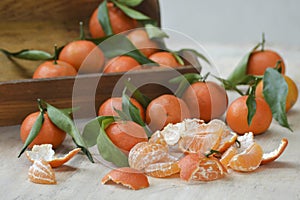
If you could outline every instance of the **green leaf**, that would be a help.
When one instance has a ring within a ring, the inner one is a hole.
[[[35,138],[38,134],[43,124],[44,120],[44,112],[42,112],[44,111],[40,112],[30,131],[28,136],[27,137],[22,149],[18,156],[19,158],[22,155],[29,145]]]
[[[254,51],[259,47],[261,46],[261,43],[259,43],[249,52],[245,55],[235,68],[234,70],[229,76],[227,80],[236,85],[240,84],[244,84],[248,82],[247,81],[249,77],[247,74],[247,67],[249,58],[253,51]]]
[[[70,115],[74,112],[80,109],[79,107],[74,107],[76,108],[68,108],[60,109],[60,112],[61,110],[64,114],[69,115]]]
[[[141,93],[139,89],[130,82],[126,80],[125,83],[126,88],[131,92],[133,97],[142,105],[145,110],[151,101],[150,98],[146,96],[142,93]]]
[[[113,116],[99,116],[89,121],[84,127],[83,131],[82,136],[88,147],[91,147],[97,144],[97,138],[100,133],[101,125],[102,123],[106,124],[110,124],[110,123],[115,121],[115,117]]]
[[[252,94],[250,95],[249,95],[246,101],[247,109],[248,109],[247,120],[249,126],[250,126],[253,118],[256,112],[256,103],[255,96],[256,95]]]
[[[105,128],[112,122],[108,121],[102,121],[100,128],[99,134],[97,138],[97,147],[100,154],[103,158],[104,159],[115,164],[116,166],[120,167],[124,167],[129,166],[127,157],[119,148],[114,145],[107,135],[105,131]]]
[[[179,54],[175,52],[171,52],[173,56],[174,56],[176,60],[180,65],[184,65],[184,61],[183,60]]]
[[[140,20],[147,20],[151,19],[151,18],[138,11],[128,7],[128,6],[125,5],[114,0],[110,0],[119,8],[128,16],[133,19]]]
[[[119,2],[123,4],[128,6],[133,7],[137,6],[143,2],[145,0],[116,0]]]
[[[275,69],[271,68],[267,68],[264,74],[263,81],[263,94],[265,99],[269,105],[272,111],[272,114],[275,120],[279,122],[280,125],[289,129],[292,131],[288,122],[288,120],[286,114],[285,105],[286,107],[286,99],[288,91],[288,86],[283,76]]]
[[[181,55],[185,52],[187,52],[191,53],[195,55],[199,58],[206,62],[207,64],[211,65],[210,61],[202,54],[199,52],[193,49],[185,48],[182,49],[176,52],[180,55]]]
[[[103,0],[103,1],[98,7],[98,15],[97,15],[99,22],[101,25],[103,29],[103,30],[107,36],[112,35],[113,33],[112,29],[108,12],[107,4],[107,0]]]
[[[54,58],[55,57],[47,52],[40,50],[31,50],[27,49],[21,50],[17,52],[10,52],[4,49],[0,49],[0,51],[4,53],[6,56],[11,57],[20,58],[18,59],[33,60],[35,61],[40,60],[50,60]]]
[[[71,118],[67,114],[51,105],[43,101],[42,101],[46,106],[47,112],[50,119],[56,126],[70,135],[77,146],[81,148],[82,150],[87,156],[92,163],[93,161],[93,159],[91,154],[87,148],[87,146],[84,141],[82,137],[74,123]]]
[[[235,91],[241,95],[242,96],[244,96],[244,93],[240,90],[238,89],[236,85],[232,83],[228,80],[218,77],[214,75],[211,75],[222,83],[224,88],[226,89],[224,90],[231,90]]]
[[[145,29],[150,39],[159,38],[169,38],[169,36],[163,31],[158,27],[150,23],[148,23],[145,25]]]
[[[173,78],[170,80],[169,81],[170,83],[179,84],[177,90],[176,88],[175,94],[176,96],[181,97],[187,88],[192,84],[196,82],[201,81],[203,77],[200,74],[196,73],[186,73],[188,74],[181,75],[177,77]]]
[[[136,48],[126,36],[119,34],[118,34],[111,37],[104,43],[100,45],[100,47],[103,51],[105,55],[105,57],[109,58],[113,58],[117,56],[124,55],[130,56],[140,63],[141,64],[157,64],[153,61],[149,59]]]

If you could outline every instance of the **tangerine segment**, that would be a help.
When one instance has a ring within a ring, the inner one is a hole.
[[[157,163],[151,164],[145,168],[145,173],[146,173],[151,176],[154,177],[160,178],[165,177],[172,176],[170,175],[176,174],[180,172],[180,169],[178,165],[178,162],[161,162]]]
[[[275,160],[283,153],[286,148],[288,144],[288,140],[285,138],[283,138],[280,143],[278,147],[279,148],[274,149],[273,151],[268,153],[264,153],[262,158],[261,165],[269,163]]]
[[[223,132],[219,146],[217,149],[220,153],[223,153],[235,143],[237,139],[238,135],[236,133],[232,132],[225,132],[227,131]]]
[[[217,149],[220,143],[221,139],[220,135],[216,134],[196,134],[198,135],[188,136],[182,137],[179,141],[179,149],[186,153],[202,153],[204,154],[212,149]]]
[[[199,155],[195,154],[189,154],[179,160],[178,165],[180,169],[180,178],[185,181],[190,181],[194,175],[199,169],[199,165],[200,159]]]
[[[168,144],[166,142],[163,135],[162,136],[161,131],[157,131],[155,132],[151,135],[151,136],[149,140],[149,143],[155,143],[160,144],[167,147]]]
[[[227,172],[226,168],[223,165],[219,160],[213,157],[207,158],[205,157],[200,160],[199,167],[198,171],[193,175],[192,179],[195,180],[206,181],[210,181],[218,179],[223,178]]]
[[[69,153],[62,157],[56,157],[53,149],[51,144],[43,144],[41,145],[34,145],[31,151],[26,151],[25,154],[28,159],[32,162],[33,162],[36,160],[44,160],[50,164],[53,168],[61,166],[72,158],[81,150],[80,148],[76,148],[69,152]]]
[[[253,171],[258,168],[262,160],[263,152],[263,151],[260,145],[254,142],[253,143],[253,144],[248,147],[245,151],[234,156],[232,158],[229,163],[229,166],[234,170],[244,172],[248,172]]]
[[[55,174],[50,164],[43,160],[34,160],[34,161],[33,165],[29,168],[28,175],[29,180],[32,182],[40,184],[56,184],[56,181]]]
[[[222,155],[220,161],[223,165],[223,166],[227,168],[227,165],[228,167],[230,161],[238,152],[237,148],[233,146],[232,146],[226,150]]]
[[[139,170],[143,170],[143,169],[151,164],[156,163],[163,160],[167,160],[169,157],[168,151],[168,147],[164,146],[160,144],[144,142],[143,142],[136,144],[130,151],[128,157],[129,166],[132,168]]]
[[[104,176],[101,182],[104,184],[108,183],[110,181],[126,186],[131,189],[136,190],[144,188],[149,187],[149,184],[147,176],[143,173],[138,170],[132,168],[126,167],[122,168],[114,169]]]

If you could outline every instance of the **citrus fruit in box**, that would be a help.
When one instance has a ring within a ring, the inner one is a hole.
[[[241,96],[232,102],[229,106],[226,115],[226,121],[229,127],[234,131],[239,134],[243,134],[249,132],[253,132],[254,135],[260,134],[265,132],[269,127],[272,121],[272,112],[269,106],[266,101],[262,98],[261,97],[257,97],[255,98],[256,104],[256,111],[253,117],[250,125],[248,125],[248,119],[247,121],[248,112],[248,108],[246,103],[248,96]]]
[[[227,94],[224,88],[214,82],[208,81],[203,82],[197,82],[193,83],[187,88],[182,97],[189,109],[192,117],[201,119],[207,122],[213,119],[218,118],[222,116],[226,110],[228,103],[228,99]]]
[[[160,130],[164,128],[167,124],[172,123],[177,123],[182,121],[183,119],[190,118],[190,112],[185,102],[181,99],[173,95],[167,94],[165,94],[153,99],[147,107],[146,112],[146,121],[152,131]]]
[[[168,52],[157,52],[149,56],[149,60],[150,59],[157,63],[161,66],[173,67],[177,67],[181,66],[176,59],[172,53]]]
[[[116,34],[132,29],[136,28],[138,24],[136,20],[129,17],[121,10],[112,3],[110,1],[108,4],[107,2],[108,14],[109,19],[112,29],[113,33]],[[89,21],[89,29],[90,33],[93,38],[98,38],[106,36],[101,25],[99,22],[98,17],[98,9],[99,8],[95,9]]]
[[[28,147],[31,148],[35,145],[46,144],[52,144],[53,148],[57,148],[60,144],[61,145],[64,140],[66,136],[66,133],[60,129],[53,123],[51,121],[47,113],[44,113],[44,121],[40,130],[38,134],[35,138],[29,145]],[[20,136],[23,143],[25,143],[26,139],[28,136],[40,112],[36,112],[29,114],[23,121],[20,128]]]
[[[138,143],[148,141],[148,138],[146,133],[143,127],[136,123],[131,121],[118,121],[111,123],[105,130],[107,135],[112,142],[122,151],[127,154],[131,149],[133,147]]]
[[[99,108],[98,113],[99,116],[118,116],[118,113],[114,109],[123,111],[122,110],[122,98],[120,97],[113,97],[108,99],[103,103],[101,105]],[[141,104],[136,100],[134,98],[130,98],[130,102],[139,109],[140,115],[142,120],[145,120],[145,111]]]
[[[265,71],[268,67],[275,67],[277,62],[280,61],[281,61],[281,73],[284,74],[285,72],[285,65],[282,58],[277,52],[270,50],[265,50],[261,49],[263,50],[259,50],[252,52],[249,58],[247,65],[247,74],[254,75],[263,75]]]
[[[67,44],[61,51],[59,55],[59,60],[61,60],[71,64],[79,73],[98,73],[102,71],[103,69],[105,59],[102,50],[92,42],[91,41],[83,40],[76,40],[78,41],[73,41]]]
[[[58,60],[54,60],[56,61],[48,61],[44,62],[38,66],[33,75],[33,79],[42,78],[49,78],[65,76],[75,76],[77,75],[77,71],[76,70],[73,66],[66,62]]]
[[[103,71],[104,73],[121,72],[128,72],[126,71],[141,69],[139,66],[141,65],[133,58],[129,56],[119,56],[110,60],[105,66]]]
[[[159,51],[159,45],[154,41],[150,39],[146,31],[142,29],[134,29],[136,30],[132,30],[127,36],[128,39],[132,42],[135,47],[147,57],[148,57],[154,53]]]
[[[286,99],[286,107],[285,109],[287,113],[292,107],[293,107],[296,102],[298,98],[298,90],[297,86],[293,80],[289,77],[285,75],[283,75],[284,78],[286,82],[288,87],[288,91]],[[258,97],[264,98],[263,91],[263,81],[260,81],[257,86],[256,88],[255,95]]]

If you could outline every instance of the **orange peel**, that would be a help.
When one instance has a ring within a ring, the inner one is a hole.
[[[149,187],[149,184],[148,179],[146,175],[140,171],[132,168],[126,167],[121,168],[115,169],[106,174],[103,178],[101,182],[102,184],[106,184],[110,182],[111,181],[118,184],[122,184],[122,185],[134,190],[136,190],[144,188]]]
[[[272,151],[268,153],[264,153],[262,158],[261,165],[267,164],[275,160],[279,157],[280,157],[282,153],[283,153],[286,148],[288,144],[288,142],[287,138],[282,138],[280,143],[278,147]]]
[[[69,152],[69,153],[62,157],[57,157],[55,156],[55,152],[52,148],[52,145],[50,144],[44,144],[40,145],[34,145],[30,152],[28,149],[25,153],[26,157],[32,162],[33,162],[36,160],[43,160],[50,164],[53,168],[61,166],[72,158],[81,150],[80,148],[76,148]]]

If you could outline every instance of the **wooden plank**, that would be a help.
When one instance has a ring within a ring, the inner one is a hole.
[[[95,116],[96,111],[101,103],[112,96],[120,96],[124,86],[124,80],[128,80],[129,77],[132,83],[140,87],[142,92],[146,95],[152,98],[164,93],[170,93],[176,89],[176,85],[168,83],[170,79],[184,73],[197,72],[196,68],[192,67],[182,67],[177,70],[170,70],[166,69],[158,70],[150,70],[136,71],[124,74],[110,74],[100,75],[98,74],[82,75],[75,77],[35,80],[29,80],[13,81],[4,83],[0,83],[0,126],[20,124],[23,119],[30,113],[38,110],[36,102],[37,98],[43,99],[49,103],[61,108],[76,106],[80,106],[80,112],[75,116],[82,118],[91,117]]]

